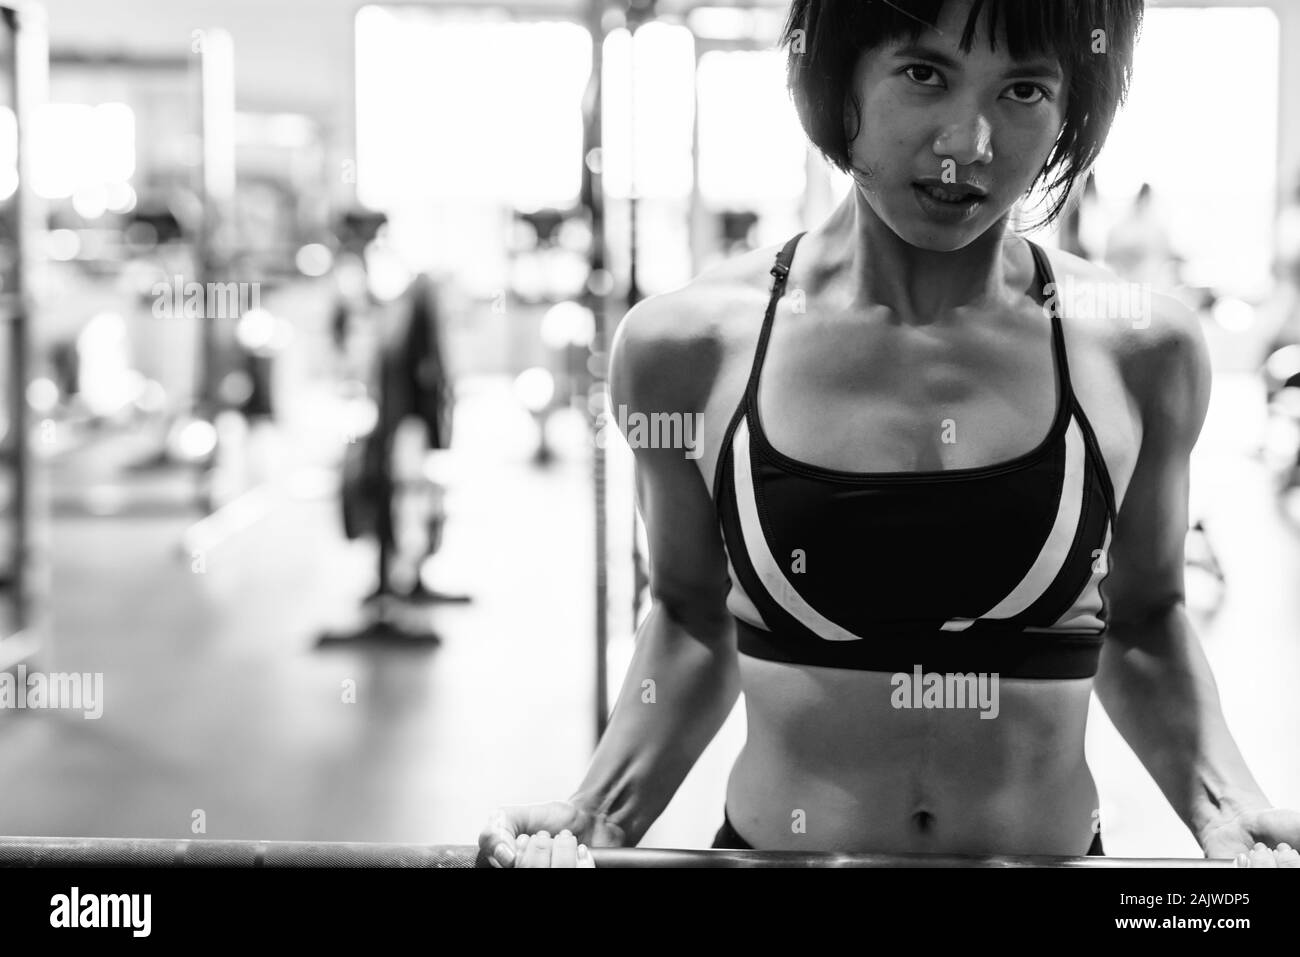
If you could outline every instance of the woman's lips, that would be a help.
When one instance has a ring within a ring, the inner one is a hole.
[[[986,198],[963,187],[947,188],[931,184],[914,183],[913,188],[921,208],[930,218],[943,222],[959,222],[974,215]]]
[[[950,187],[932,183],[919,182],[915,184],[937,200],[943,202],[962,203],[972,199],[982,199],[983,195],[973,188],[963,185],[957,185]]]

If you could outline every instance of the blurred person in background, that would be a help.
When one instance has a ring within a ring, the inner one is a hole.
[[[1162,289],[1172,288],[1177,282],[1177,259],[1168,232],[1154,204],[1152,186],[1143,182],[1127,215],[1112,227],[1107,237],[1104,258],[1105,264],[1121,278],[1131,282],[1146,283]]]
[[[1279,284],[1278,296],[1279,308],[1277,314],[1280,321],[1273,334],[1267,352],[1272,352],[1287,345],[1300,343],[1300,171],[1298,171],[1290,194],[1285,197],[1277,219],[1274,272]]]

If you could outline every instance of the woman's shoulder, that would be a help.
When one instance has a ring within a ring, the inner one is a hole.
[[[1047,293],[1055,297],[1061,319],[1079,333],[1093,334],[1107,344],[1118,359],[1137,360],[1191,347],[1203,339],[1198,315],[1183,302],[1149,283],[1125,280],[1110,269],[1063,250],[1042,247],[1052,268],[1054,283]]]
[[[747,347],[752,348],[760,328],[771,288],[770,270],[780,244],[749,251],[714,264],[683,286],[645,298],[626,313],[620,321],[611,346],[611,377],[617,389],[658,408],[701,406],[726,358]]]
[[[1198,313],[1174,296],[1158,290],[1148,283],[1128,281],[1107,268],[1062,250],[1043,248],[1052,268],[1059,315],[1070,336],[1087,338],[1113,359],[1129,392],[1141,408],[1148,410],[1168,405],[1161,396],[1179,395],[1186,399],[1208,392],[1210,373],[1208,349]]]

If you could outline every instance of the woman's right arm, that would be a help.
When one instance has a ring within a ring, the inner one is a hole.
[[[725,553],[710,492],[696,464],[700,449],[638,447],[636,430],[628,428],[635,461],[637,504],[647,532],[651,607],[637,632],[635,651],[617,701],[583,781],[568,802],[501,810],[479,841],[485,850],[502,842],[520,850],[519,834],[548,832],[545,845],[560,827],[571,832],[576,840],[598,845],[635,845],[668,804],[688,772],[728,716],[739,694],[734,627],[724,603],[729,585]],[[610,386],[614,417],[621,423],[652,422],[653,413],[693,415],[701,411],[717,369],[720,348],[712,341],[701,341],[681,312],[680,294],[649,298],[629,312],[619,326],[611,349]],[[543,864],[548,850],[534,839],[525,850],[525,863]],[[701,429],[679,432],[700,441]]]

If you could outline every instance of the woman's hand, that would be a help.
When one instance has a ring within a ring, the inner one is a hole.
[[[522,834],[517,838],[515,867],[532,868],[594,868],[594,861],[587,845],[578,843],[577,839],[569,830],[563,830],[553,838],[544,830],[531,836]]]
[[[1295,849],[1300,843],[1300,811],[1273,808],[1244,811],[1222,823],[1213,826],[1205,832],[1203,845],[1206,858],[1234,858],[1239,867],[1300,867],[1300,853]]]
[[[624,831],[601,814],[567,801],[558,801],[543,804],[498,808],[478,837],[480,855],[495,867],[595,867],[589,847],[623,846],[625,838]]]

